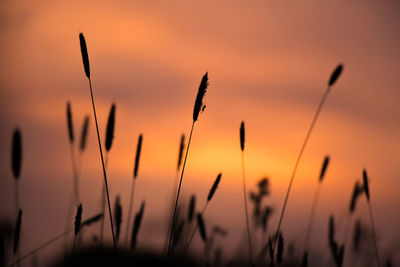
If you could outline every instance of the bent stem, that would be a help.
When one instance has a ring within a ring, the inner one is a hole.
[[[247,193],[245,178],[245,174],[244,155],[244,151],[242,151],[242,157],[241,155],[242,161],[242,172],[243,190],[244,204],[245,212],[246,224],[248,240],[249,254],[250,262],[252,266],[253,264],[252,253],[251,236],[249,222],[248,213],[247,196],[246,191]]]
[[[169,256],[171,251],[172,239],[173,231],[175,224],[177,208],[180,192],[182,184],[183,176],[186,164],[187,157],[190,146],[195,121],[193,121],[191,128],[188,144],[186,150],[184,161],[182,168],[179,185],[176,197],[176,201],[175,202],[173,215],[172,219],[172,223],[170,231],[169,240],[168,250],[167,255]]]
[[[128,213],[127,224],[126,228],[126,232],[125,243],[127,247],[128,245],[128,241],[129,231],[132,214],[133,204],[135,188],[135,183],[136,179],[134,178],[132,182],[132,185],[130,195],[130,201]]]
[[[111,207],[109,193],[107,179],[106,170],[103,155],[102,149],[101,142],[98,125],[96,112],[91,81],[91,80],[89,77],[89,81],[90,91],[91,97],[93,110],[95,121],[97,135],[99,148],[101,159],[103,172],[104,178],[104,183],[106,191],[107,200],[109,213],[110,223],[113,240],[113,243],[115,249],[116,247],[116,240],[114,232],[114,228],[113,224]]]
[[[277,229],[275,235],[275,237],[277,237],[280,231],[281,223],[282,225],[283,217],[285,212],[288,199],[293,182],[296,172],[304,151],[313,129],[315,125],[321,111],[326,99],[329,94],[331,86],[328,86],[324,93],[324,94],[319,104],[316,112],[309,128],[304,141],[301,148],[294,167],[289,184],[281,212]],[[273,245],[273,250],[274,252],[277,244],[278,238],[274,238]]]
[[[63,233],[47,241],[41,245],[30,252],[23,256],[19,259],[18,260],[13,262],[13,264],[18,264],[20,263],[31,256],[35,254],[39,251],[45,248],[53,243],[58,240],[62,238],[67,235],[74,230],[74,228],[70,228]]]

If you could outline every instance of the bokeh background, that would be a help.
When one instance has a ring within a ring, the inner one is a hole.
[[[138,246],[161,251],[166,230],[166,218],[174,181],[180,134],[189,134],[195,97],[202,75],[208,70],[209,84],[206,100],[207,108],[196,124],[183,185],[183,202],[194,192],[201,207],[213,181],[219,172],[223,173],[221,184],[205,215],[207,226],[220,225],[229,231],[228,237],[220,241],[227,259],[242,248],[245,226],[243,207],[239,137],[239,125],[243,119],[246,124],[246,145],[245,158],[248,189],[255,189],[257,181],[264,176],[270,177],[271,194],[265,203],[276,207],[269,226],[274,231],[295,160],[318,103],[326,87],[329,76],[339,62],[345,65],[343,73],[330,95],[307,147],[297,175],[282,228],[287,239],[300,249],[321,165],[325,155],[330,155],[331,161],[322,189],[311,244],[315,252],[325,255],[322,259],[328,263],[332,260],[327,254],[327,237],[328,217],[332,213],[343,225],[355,180],[361,178],[361,169],[366,168],[370,176],[371,197],[376,223],[379,246],[383,259],[399,251],[400,238],[399,193],[400,110],[399,99],[400,66],[399,5],[397,1],[309,1],[305,2],[237,1],[21,1],[2,0],[0,4],[0,148],[1,183],[0,190],[0,220],[15,221],[14,188],[10,162],[12,133],[15,127],[21,127],[23,140],[23,164],[20,184],[23,215],[22,255],[64,230],[65,218],[72,189],[72,172],[66,120],[66,102],[71,101],[76,136],[79,136],[84,116],[92,113],[87,80],[84,75],[78,37],[83,31],[87,42],[101,134],[104,138],[106,122],[111,103],[117,104],[115,137],[108,164],[112,204],[119,193],[126,216],[138,134],[143,133],[142,157],[137,180],[134,211],[138,210],[141,201],[146,200],[146,209]],[[82,156],[81,195],[84,218],[93,215],[100,210],[100,194],[103,180],[93,118],[91,118],[87,151]],[[62,250],[63,241],[38,254],[39,264],[45,264]],[[368,226],[368,210],[364,196],[358,203],[355,217],[361,217]],[[97,227],[84,233],[88,240],[98,232]],[[192,249],[202,249],[200,239],[196,237]],[[112,241],[106,218],[107,239]]]

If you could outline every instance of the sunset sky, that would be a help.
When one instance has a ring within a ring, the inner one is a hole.
[[[222,181],[204,216],[208,226],[221,225],[229,231],[228,237],[221,241],[227,257],[233,254],[244,237],[245,224],[243,204],[239,134],[240,121],[245,121],[246,129],[245,163],[248,189],[254,191],[258,180],[265,176],[270,178],[271,194],[265,203],[274,207],[275,212],[269,224],[271,233],[275,229],[286,190],[296,158],[331,73],[339,63],[345,64],[342,75],[332,89],[306,149],[293,186],[282,228],[284,235],[300,249],[323,158],[330,154],[331,162],[323,184],[311,243],[318,252],[326,253],[328,218],[331,213],[343,226],[355,180],[361,179],[362,170],[366,168],[370,177],[371,200],[382,258],[399,249],[400,235],[399,195],[400,107],[400,70],[399,2],[387,0],[384,4],[371,1],[282,1],[93,1],[17,1],[5,0],[0,2],[0,123],[1,127],[0,146],[0,220],[15,222],[14,185],[10,163],[12,133],[17,126],[21,129],[23,141],[23,165],[19,184],[23,216],[22,255],[63,231],[72,187],[72,171],[66,119],[66,102],[71,101],[76,137],[80,135],[84,115],[91,115],[88,146],[82,157],[81,196],[84,218],[98,213],[103,179],[87,80],[84,74],[78,36],[80,32],[84,33],[88,48],[100,133],[104,139],[106,121],[112,103],[116,103],[116,126],[114,143],[109,155],[108,173],[110,181],[112,205],[117,194],[121,195],[124,217],[127,211],[137,139],[143,133],[143,145],[135,198],[134,213],[138,211],[141,201],[146,200],[143,228],[139,238],[139,247],[161,249],[166,231],[165,219],[173,188],[180,135],[189,133],[192,121],[193,105],[202,76],[208,71],[209,84],[206,100],[207,107],[195,127],[183,183],[182,201],[187,202],[191,194],[196,194],[200,210],[217,173],[222,172]],[[369,226],[368,208],[364,196],[358,201],[354,219],[359,217]],[[43,264],[61,250],[63,241],[39,253],[39,262]],[[99,232],[96,226],[85,233],[87,240]],[[193,248],[201,248],[200,238],[196,237]],[[107,238],[111,241],[111,232],[106,227]]]

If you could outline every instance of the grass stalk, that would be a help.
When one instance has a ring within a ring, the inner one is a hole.
[[[187,157],[189,149],[195,123],[198,119],[200,113],[204,111],[206,106],[204,103],[204,97],[206,93],[208,84],[208,72],[202,78],[198,91],[195,101],[193,112],[193,120],[190,133],[188,144],[186,150],[184,162],[181,173],[181,175],[175,203],[173,215],[172,224],[169,237],[169,242],[167,255],[169,256],[171,251],[172,242],[173,230],[175,226],[177,208],[182,184],[183,176],[186,164]]]
[[[85,74],[88,79],[91,99],[93,111],[95,122],[97,136],[100,155],[101,160],[105,186],[106,190],[108,208],[109,214],[110,224],[113,240],[114,249],[116,246],[116,240],[114,232],[114,228],[112,214],[109,194],[107,178],[106,170],[104,160],[99,130],[96,111],[94,99],[92,86],[90,74],[90,67],[88,53],[85,38],[81,32],[79,36],[80,40],[80,44],[82,57],[84,68]]]
[[[171,229],[172,225],[173,215],[172,210],[174,206],[174,197],[176,196],[177,192],[179,178],[179,174],[180,168],[182,164],[183,153],[185,146],[185,136],[183,133],[181,136],[179,149],[176,173],[176,178],[175,176],[174,182],[171,200],[171,207],[170,205],[171,212],[168,225],[165,242],[164,249],[165,250],[167,249],[169,238],[169,233]]]
[[[373,233],[373,237],[374,249],[376,258],[377,266],[379,267],[381,266],[380,263],[379,255],[377,245],[376,234],[375,225],[374,221],[373,216],[370,199],[370,195],[369,184],[368,176],[366,170],[364,169],[362,175],[363,173],[363,180],[364,190],[367,200],[368,207],[369,209],[369,213],[371,224],[372,229]]]
[[[307,227],[303,250],[303,255],[305,255],[306,251],[307,251],[309,239],[311,235],[316,209],[320,193],[320,190],[326,171],[329,164],[330,158],[329,156],[326,156],[323,162],[319,178],[318,186],[317,187],[312,204],[311,210],[308,223],[308,227]]]
[[[98,125],[96,112],[94,99],[92,86],[91,81],[89,77],[89,82],[90,92],[92,103],[93,110],[95,121],[97,135],[98,143],[100,154],[101,159],[104,178],[104,182],[106,193],[108,207],[110,223],[111,225],[111,229],[113,240],[113,244],[115,248],[116,246],[116,240],[114,230],[111,207],[110,200],[106,171],[103,154],[100,135]]]
[[[182,167],[179,184],[176,196],[176,198],[173,211],[172,222],[169,237],[169,241],[167,255],[169,256],[171,251],[172,241],[173,230],[175,225],[176,215],[179,198],[180,193],[182,184],[183,177],[187,159],[188,153],[190,146],[192,136],[195,123],[195,120],[193,120],[193,121],[190,132],[188,143],[185,154],[184,161]]]
[[[135,186],[135,182],[137,178],[138,174],[139,165],[142,146],[143,135],[141,133],[138,138],[138,141],[137,146],[135,159],[133,173],[133,179],[131,191],[130,196],[130,201],[128,214],[128,218],[126,232],[126,247],[128,244],[128,240],[130,223],[133,206],[134,196]]]
[[[196,221],[196,224],[193,230],[187,243],[185,247],[185,254],[186,256],[191,243],[198,228],[198,224]],[[207,201],[204,206],[201,212],[200,211],[201,216],[203,216],[206,209],[206,206],[207,208],[209,202]]]
[[[105,213],[106,197],[106,187],[104,182],[102,188],[101,206],[101,213],[103,214]],[[100,225],[100,244],[103,245],[104,233],[104,216],[101,220]],[[107,170],[108,162],[108,152],[106,153],[105,162],[105,167]]]
[[[318,118],[320,113],[329,94],[332,86],[336,82],[342,71],[343,67],[340,63],[336,68],[332,74],[328,83],[327,89],[325,91],[320,101],[315,114],[313,118],[310,126],[308,130],[295,163],[291,176],[289,184],[284,201],[282,209],[280,215],[278,224],[277,229],[274,236],[278,236],[285,212],[288,200],[288,199],[297,170],[306,146],[313,130]],[[277,237],[274,241],[273,249],[274,251],[277,243]]]

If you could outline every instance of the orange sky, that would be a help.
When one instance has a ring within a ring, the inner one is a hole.
[[[79,32],[84,32],[87,41],[101,133],[105,132],[106,119],[112,102],[117,104],[115,141],[108,159],[113,201],[118,192],[126,211],[136,144],[139,133],[143,133],[143,150],[135,199],[136,211],[142,199],[147,201],[141,245],[160,244],[157,222],[164,219],[167,198],[172,190],[180,133],[189,134],[195,97],[202,75],[208,70],[210,84],[206,99],[207,107],[196,125],[183,185],[183,196],[187,198],[192,192],[204,198],[217,174],[223,172],[221,185],[206,214],[206,219],[211,223],[225,226],[231,232],[226,242],[238,242],[244,229],[240,168],[239,125],[243,119],[246,123],[246,169],[248,188],[254,188],[257,180],[266,175],[271,179],[271,195],[268,201],[279,211],[297,154],[330,74],[339,62],[345,65],[343,74],[332,90],[307,147],[296,178],[283,226],[284,233],[297,242],[301,241],[323,157],[329,153],[331,161],[320,199],[313,244],[318,245],[318,234],[324,244],[329,213],[341,217],[347,208],[354,182],[366,167],[370,175],[372,200],[380,246],[388,248],[400,239],[398,208],[399,169],[398,164],[400,112],[398,87],[400,62],[398,28],[398,4],[394,1],[383,4],[336,1],[330,3],[315,1],[307,4],[258,1],[145,1],[88,1],[84,4],[79,1],[7,1],[0,2],[0,76],[1,170],[0,218],[12,218],[14,213],[12,180],[10,168],[10,143],[13,129],[18,126],[22,129],[24,156],[21,180],[21,203],[26,227],[21,249],[25,252],[62,231],[72,183],[72,173],[66,127],[65,108],[66,101],[71,101],[76,132],[78,136],[85,113],[92,115],[87,80],[84,75],[78,37]],[[97,212],[102,176],[93,120],[89,131],[88,150],[84,153],[81,188],[84,213],[88,216]],[[363,198],[356,214],[368,223],[366,204]],[[276,226],[278,211],[271,220],[271,228]],[[45,223],[39,216],[49,216]],[[43,258],[49,256],[51,252],[43,252]]]

